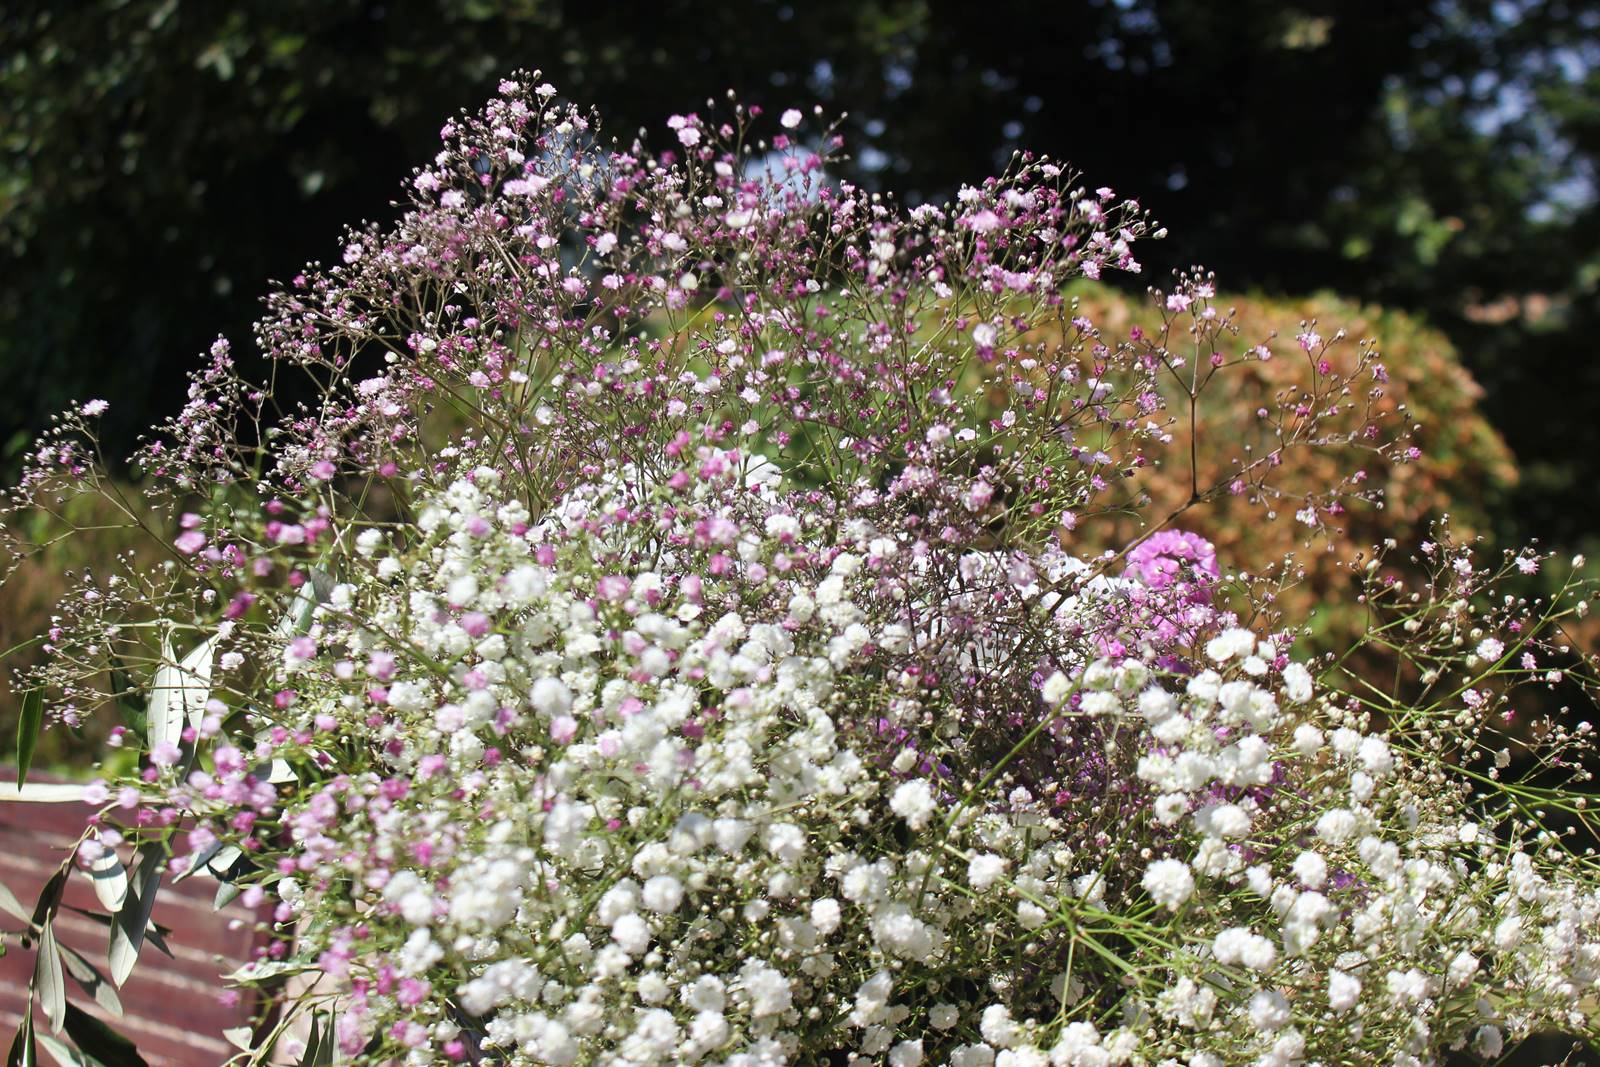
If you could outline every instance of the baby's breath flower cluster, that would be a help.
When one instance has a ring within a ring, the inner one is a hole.
[[[1491,568],[1442,531],[1409,568],[1391,565],[1397,546],[1357,564],[1370,639],[1337,659],[1297,653],[1303,623],[1270,612],[1271,561],[1226,560],[1179,525],[1183,512],[1226,494],[1281,508],[1272,473],[1293,448],[1368,450],[1405,463],[1412,446],[1368,417],[1387,377],[1372,345],[1341,375],[1314,334],[1297,339],[1308,377],[1242,438],[1236,467],[1120,550],[1083,558],[1072,550],[1080,524],[1141,510],[1140,472],[1170,457],[1173,387],[1192,401],[1239,363],[1274,358],[1271,340],[1234,340],[1208,274],[1193,270],[1155,298],[1214,357],[1201,365],[1139,333],[1114,339],[1059,295],[1070,278],[1140,270],[1134,246],[1155,231],[1138,206],[1031,155],[946,205],[909,209],[830,178],[834,130],[793,109],[768,130],[757,108],[672,118],[670,151],[601,143],[595,121],[531,77],[508,81],[482,114],[450,121],[398,224],[349,232],[339,264],[309,269],[272,297],[257,340],[280,365],[273,387],[245,384],[219,340],[184,409],[139,452],[167,561],[84,578],[48,635],[50,661],[24,682],[68,723],[116,703],[130,718],[113,736],[139,759],[85,790],[94,813],[67,863],[112,889],[112,979],[128,974],[161,880],[209,874],[262,914],[268,947],[227,982],[262,988],[279,1010],[239,1039],[238,1064],[304,1054],[305,1062],[1073,1067],[1435,1063],[1463,1046],[1487,1058],[1534,1030],[1599,1031],[1600,871],[1582,844],[1589,724],[1563,708],[1529,731],[1513,720],[1527,693],[1585,693],[1592,673],[1561,627],[1586,608],[1575,584],[1550,601],[1517,596],[1516,580],[1547,560],[1531,550]],[[55,509],[73,492],[115,492],[95,467],[91,401],[37,447],[14,507]],[[1313,528],[1382,491],[1355,476],[1286,510]],[[33,919],[44,953],[60,887]]]

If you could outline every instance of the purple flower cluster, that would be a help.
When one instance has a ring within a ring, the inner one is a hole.
[[[1127,573],[1152,590],[1171,590],[1181,598],[1193,604],[1208,604],[1212,602],[1212,592],[1221,576],[1214,547],[1210,542],[1196,534],[1180,530],[1167,529],[1158,531],[1139,543],[1127,555]]]

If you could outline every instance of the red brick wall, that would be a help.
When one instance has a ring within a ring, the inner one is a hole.
[[[153,914],[154,922],[173,931],[165,941],[175,958],[169,959],[147,941],[132,975],[119,993],[125,1015],[119,1019],[103,1012],[68,978],[68,998],[133,1040],[151,1067],[215,1067],[238,1051],[222,1040],[222,1030],[247,1023],[251,1003],[228,1007],[218,998],[224,987],[217,977],[245,963],[259,939],[254,929],[256,917],[236,902],[217,913],[211,910],[217,882],[199,875],[175,884],[164,878]],[[82,804],[0,802],[0,879],[27,908],[32,906],[43,886],[76,841],[88,810]],[[8,1047],[21,1017],[34,961],[33,952],[21,950],[14,938],[7,938],[8,951],[0,963],[0,1048]],[[54,923],[57,937],[106,974],[107,927],[63,907]],[[86,876],[76,872],[69,877],[64,903],[94,911],[103,911]],[[0,912],[0,926],[13,931],[21,924]],[[35,1027],[47,1031],[48,1023],[36,1008]]]

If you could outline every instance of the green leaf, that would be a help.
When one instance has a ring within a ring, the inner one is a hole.
[[[243,887],[233,882],[219,882],[214,898],[213,911],[219,911],[240,895]]]
[[[192,861],[188,866],[173,877],[172,881],[174,885],[202,870],[206,869],[211,859],[219,853],[225,846],[223,842],[218,841],[213,843],[196,857]]]
[[[113,850],[108,849],[102,856],[88,865],[86,872],[93,884],[96,895],[102,906],[113,912],[120,909],[125,899],[128,886],[127,871]]]
[[[266,780],[271,784],[278,785],[298,781],[298,775],[287,761],[280,758],[276,758],[271,761],[266,774]]]
[[[268,783],[276,785],[294,782],[298,782],[298,775],[287,761],[280,758],[276,758],[254,765],[250,770],[250,774],[259,779],[265,779]]]
[[[322,567],[314,566],[310,568],[311,581],[302,584],[278,625],[278,634],[283,637],[291,637],[307,633],[311,626],[316,608],[327,601],[335,584],[332,575]]]
[[[222,1035],[230,1044],[244,1051],[249,1052],[253,1050],[254,1031],[249,1025],[222,1030]]]
[[[37,901],[31,917],[31,924],[36,927],[41,926],[53,915],[60,905],[66,883],[67,869],[63,867],[57,870],[45,884]]]
[[[221,842],[217,842],[204,851],[190,866],[172,879],[174,884],[189,876],[203,872],[225,881],[238,876],[233,873],[236,867],[241,871],[250,869],[248,864],[241,864],[244,854],[238,846]]]
[[[147,745],[152,750],[163,741],[176,745],[180,741],[182,729],[181,682],[176,676],[175,656],[169,631],[162,636],[161,662],[154,675],[147,704]]]
[[[43,924],[37,949],[33,982],[34,988],[49,1021],[52,1033],[59,1033],[64,1025],[67,1004],[61,957],[53,928],[53,920],[47,918]]]
[[[0,663],[14,654],[33,645],[41,643],[46,640],[45,635],[40,635],[28,639],[0,652]]]
[[[0,882],[0,908],[19,920],[28,921],[30,916],[28,912],[11,890]]]
[[[0,802],[51,803],[84,802],[85,785],[75,783],[46,783],[32,782],[18,787],[8,783],[0,783]]]
[[[146,924],[145,939],[170,958],[174,956],[164,939],[172,933],[170,928],[152,921]],[[90,919],[109,929],[115,923],[115,916],[86,910],[70,904],[62,904],[64,908]]]
[[[278,629],[279,635],[286,637],[304,634],[309,630],[317,604],[311,583],[306,583],[300,587],[280,622]]]
[[[270,960],[248,962],[222,978],[227,982],[260,982],[280,977],[302,973],[313,969],[313,965],[304,961],[294,960],[275,961]]]
[[[163,846],[158,842],[149,842],[139,848],[139,862],[134,883],[130,885],[125,901],[111,925],[109,967],[113,983],[119,987],[124,983],[132,970],[146,936],[146,931],[159,887],[165,860]]]
[[[331,1062],[332,1040],[331,1028],[327,1026],[327,1017],[325,1013],[317,1012],[313,1015],[311,1030],[302,1056],[299,1062],[299,1067],[323,1067]]]
[[[226,879],[235,877],[234,871],[244,856],[243,850],[235,845],[229,844],[224,846],[208,860],[207,867],[214,876],[220,879]]]
[[[162,740],[178,746],[185,725],[199,727],[204,715],[204,707],[209,698],[214,655],[221,636],[216,634],[205,640],[180,661],[176,661],[169,632],[163,639],[161,664],[155,674],[147,707],[147,724],[149,744],[152,748]]]
[[[120,1018],[123,1014],[123,1007],[114,987],[86,958],[69,946],[61,945],[62,961],[67,974],[107,1013]]]
[[[146,1061],[138,1052],[132,1041],[106,1024],[69,1003],[67,1007],[66,1030],[78,1048],[105,1067],[147,1067]]]
[[[40,1033],[36,1035],[39,1043],[50,1055],[60,1067],[101,1067],[94,1060],[63,1042],[47,1034]]]
[[[17,783],[19,791],[23,786],[34,755],[43,718],[43,691],[36,688],[24,694],[18,728]]]
[[[24,1009],[23,1018],[9,1051],[7,1059],[7,1067],[37,1067],[37,1054],[35,1046],[31,1014],[32,1006],[31,999]]]

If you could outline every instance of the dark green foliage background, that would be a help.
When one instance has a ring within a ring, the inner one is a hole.
[[[195,0],[14,0],[0,12],[0,439],[14,456],[50,411],[91,394],[111,399],[110,450],[125,453],[136,431],[181,402],[182,372],[219,331],[242,343],[268,282],[332,252],[341,224],[388,214],[402,175],[432,152],[442,117],[485,99],[502,73],[537,66],[571,98],[599,106],[618,136],[736,88],[747,103],[849,110],[855,177],[917,201],[988,173],[1019,145],[1071,159],[1095,183],[1140,195],[1174,235],[1146,252],[1151,282],[1195,261],[1218,269],[1226,286],[1292,294],[1327,288],[1423,314],[1452,337],[1489,391],[1490,413],[1515,448],[1526,477],[1513,508],[1518,524],[1572,542],[1590,531],[1586,502],[1600,483],[1599,359],[1600,220],[1593,189],[1600,128],[1600,2],[1505,0],[1397,3],[1392,0],[1074,0],[840,0],[608,3],[601,0],[278,0],[220,4]]]

